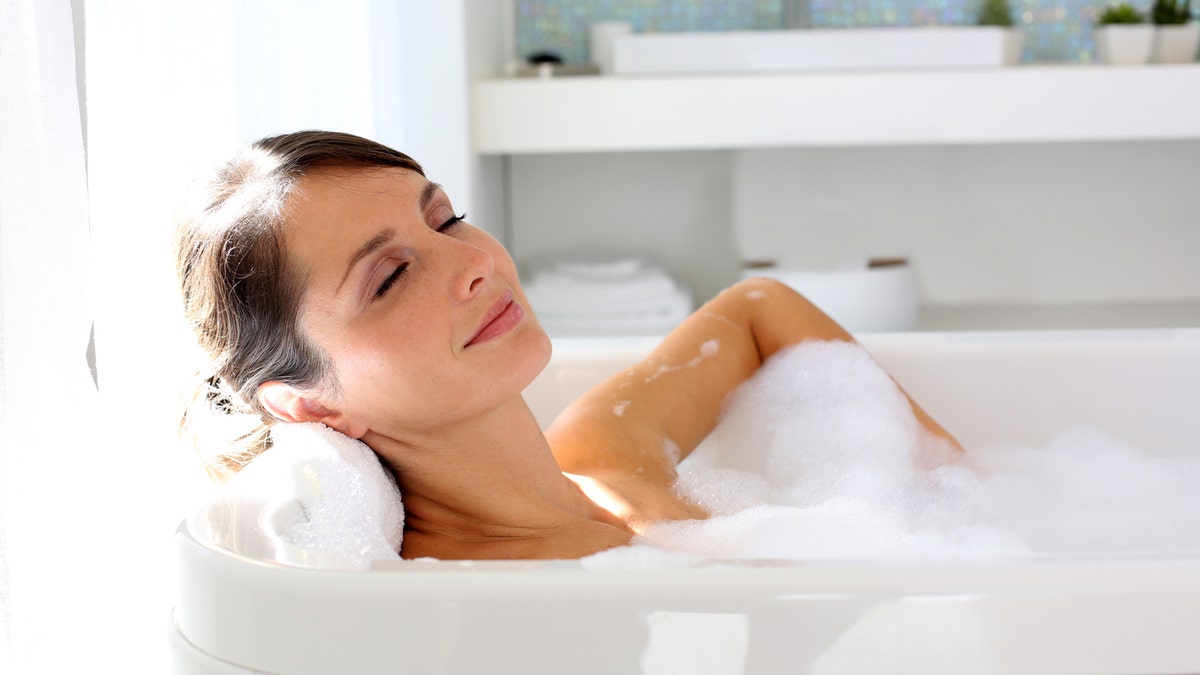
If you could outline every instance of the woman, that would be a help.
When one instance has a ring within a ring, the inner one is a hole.
[[[647,359],[596,387],[565,410],[544,434],[520,394],[549,361],[550,342],[524,297],[512,259],[497,241],[456,214],[448,196],[407,156],[362,138],[328,132],[302,132],[263,139],[226,165],[181,220],[176,243],[185,310],[213,365],[203,402],[224,412],[253,413],[265,428],[276,421],[319,422],[366,443],[395,474],[405,500],[404,558],[575,558],[627,543],[647,522],[705,517],[705,512],[674,494],[675,467],[714,427],[725,397],[773,354],[804,339],[853,340],[850,335],[801,296],[773,280],[749,280],[728,288],[675,329]],[[229,474],[268,446],[262,431],[243,438],[247,447],[219,458],[217,468]],[[913,411],[930,432],[955,441],[913,402]]]

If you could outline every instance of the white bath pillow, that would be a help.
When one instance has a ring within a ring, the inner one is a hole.
[[[243,531],[230,537],[241,553],[296,566],[331,569],[368,569],[373,560],[398,560],[404,525],[404,513],[400,492],[392,476],[367,445],[318,423],[280,423],[271,428],[273,446],[230,480],[220,500],[226,503],[217,511],[240,511],[234,522]],[[248,546],[239,540],[257,536],[267,541]]]

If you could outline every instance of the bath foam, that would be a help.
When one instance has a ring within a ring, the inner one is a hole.
[[[1200,553],[1200,459],[1153,457],[1096,429],[1065,429],[1045,447],[1001,446],[969,449],[961,456],[919,424],[900,389],[860,346],[842,342],[806,342],[776,356],[732,396],[719,424],[701,446],[680,465],[676,491],[713,514],[705,521],[662,522],[651,525],[633,543],[711,559],[832,559],[841,558],[962,559],[1054,555]],[[618,558],[609,553],[604,565],[616,564]]]
[[[698,365],[707,358],[712,356],[718,353],[720,349],[720,341],[717,339],[710,339],[701,344],[699,350],[699,355],[684,364],[676,365],[671,365],[663,364],[652,374],[644,379],[645,384],[651,382],[662,376],[681,370],[694,367]]]

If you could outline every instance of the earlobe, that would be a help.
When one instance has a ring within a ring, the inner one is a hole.
[[[359,438],[366,433],[366,428],[358,429],[360,425],[354,424],[348,416],[341,412],[327,407],[310,394],[283,383],[275,381],[269,381],[259,386],[258,397],[261,405],[277,419],[287,422],[319,422],[352,438]]]
[[[316,404],[319,408],[319,412],[315,413],[317,419],[310,420],[319,422],[351,438],[360,439],[366,434],[367,430],[365,426],[355,423],[349,416],[338,411],[332,410]]]

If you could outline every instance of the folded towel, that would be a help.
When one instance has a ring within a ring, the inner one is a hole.
[[[535,268],[524,286],[529,301],[546,330],[553,335],[659,334],[667,332],[690,313],[693,305],[690,293],[680,285],[659,265],[640,257],[608,257],[582,253],[563,259],[548,261]]]
[[[352,569],[369,569],[372,560],[398,560],[404,525],[404,513],[400,493],[392,475],[365,444],[318,423],[279,423],[272,428],[273,447],[249,464],[223,487],[215,512],[240,512],[254,518],[237,517],[239,532],[235,539],[258,536],[266,540],[265,545],[236,542],[241,549],[278,562],[304,567]]]
[[[539,272],[554,272],[580,279],[627,278],[653,266],[648,264],[644,259],[637,257],[615,257],[601,256],[597,257],[593,255],[555,260]],[[576,256],[582,256],[577,252]]]

